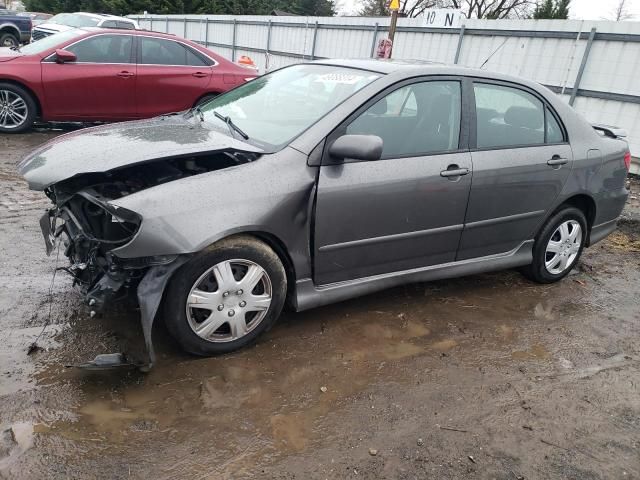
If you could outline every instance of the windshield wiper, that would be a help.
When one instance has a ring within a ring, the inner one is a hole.
[[[248,140],[249,136],[234,123],[229,116],[225,116],[216,111],[213,111],[214,115],[219,119],[226,123],[230,130],[233,137],[233,131],[237,132],[244,140]],[[202,114],[201,110],[200,112],[201,116]]]
[[[19,45],[15,45],[15,46],[10,47],[10,51],[11,50],[15,51],[20,52],[20,48]]]

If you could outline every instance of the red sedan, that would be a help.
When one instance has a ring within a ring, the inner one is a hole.
[[[82,28],[59,33],[17,49],[0,48],[0,132],[21,132],[29,128],[37,118],[46,121],[117,121],[150,117],[188,109],[257,76],[255,71],[235,64],[193,42],[171,35],[146,31]]]

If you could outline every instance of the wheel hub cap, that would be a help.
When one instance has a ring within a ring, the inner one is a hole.
[[[572,267],[579,253],[582,242],[582,230],[580,224],[574,220],[568,220],[559,225],[550,238],[545,253],[545,266],[548,272],[555,275],[562,273]]]
[[[187,299],[186,306],[187,319],[192,330],[200,337],[210,342],[227,342],[239,339],[255,329],[265,318],[272,300],[272,285],[267,272],[257,264],[249,260],[238,259],[221,262],[205,272],[194,284]]]

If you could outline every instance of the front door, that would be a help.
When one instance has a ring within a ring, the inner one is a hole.
[[[471,181],[472,168],[470,155],[466,148],[466,128],[462,128],[461,83],[456,79],[416,81],[402,85],[380,95],[353,115],[327,139],[326,146],[343,134],[367,134],[381,137],[384,143],[382,159],[365,162],[346,159],[337,163],[325,154],[319,174],[314,235],[314,282],[320,285],[454,261],[463,225]]]
[[[167,39],[143,36],[138,36],[138,71],[137,92],[138,114],[142,117],[149,117],[161,114],[180,111],[193,107],[195,102],[207,92],[207,87],[211,81],[212,67],[207,64],[207,60],[200,54],[180,42]]]
[[[131,35],[115,34],[105,34],[90,37],[64,48],[77,56],[76,62],[57,63],[54,55],[42,62],[42,76],[45,93],[46,112],[48,118],[56,119],[77,120],[85,118],[93,120],[109,120],[135,118],[136,65],[133,61],[132,52],[133,39]]]
[[[537,229],[549,212],[567,180],[573,159],[573,155],[564,130],[551,108],[533,92],[512,84],[482,82],[474,82],[477,148],[471,150],[474,169],[473,180],[464,230],[457,259],[462,260],[510,252],[527,240],[533,239]]]

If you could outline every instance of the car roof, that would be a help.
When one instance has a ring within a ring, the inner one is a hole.
[[[162,32],[140,29],[131,29],[109,28],[106,29],[102,27],[93,26],[89,27],[77,27],[77,29],[90,33],[100,33],[105,34],[111,32],[125,32],[130,35],[151,35],[155,37],[175,40],[191,44],[199,44],[190,40],[175,35]],[[132,20],[124,18],[126,20]]]
[[[383,74],[396,74],[401,77],[405,75],[409,77],[424,75],[445,75],[478,77],[517,83],[537,90],[541,89],[539,84],[523,78],[486,70],[457,65],[417,60],[375,59],[326,59],[305,63],[328,65],[365,70]]]

